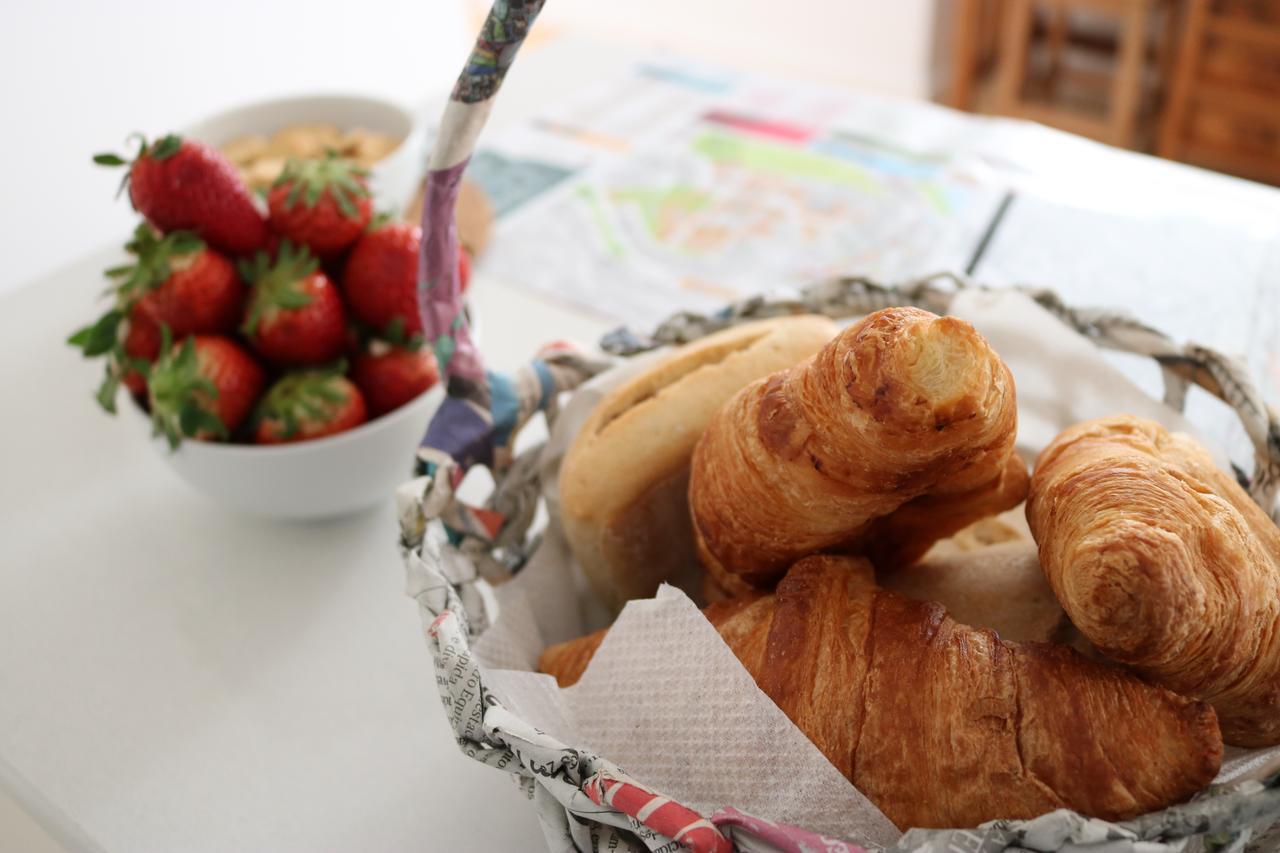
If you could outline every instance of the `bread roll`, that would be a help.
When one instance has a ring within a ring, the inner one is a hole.
[[[839,327],[826,317],[807,315],[755,322],[728,329],[677,349],[655,366],[611,392],[594,409],[565,456],[560,475],[563,526],[571,547],[594,590],[615,612],[629,599],[652,596],[661,582],[675,583],[697,598],[701,572],[697,563],[687,500],[690,455],[709,418],[725,401],[748,383],[806,359],[839,333]]]

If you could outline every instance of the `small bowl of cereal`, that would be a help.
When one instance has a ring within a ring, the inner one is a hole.
[[[210,143],[222,151],[239,170],[252,190],[263,190],[272,184],[289,159],[316,159],[332,150],[370,170],[371,188],[380,208],[401,212],[411,200],[425,168],[426,136],[422,123],[408,109],[391,101],[369,96],[320,95],[281,98],[235,107],[211,116],[186,129],[186,134]]]

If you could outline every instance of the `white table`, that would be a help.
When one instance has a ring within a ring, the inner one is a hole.
[[[69,849],[136,851],[194,850],[521,849],[540,836],[532,811],[507,781],[458,753],[440,708],[415,606],[404,594],[391,504],[333,524],[282,525],[231,514],[183,487],[140,434],[136,420],[103,417],[88,396],[99,371],[60,342],[98,289],[97,274],[112,255],[101,252],[3,299],[0,323],[7,353],[0,374],[7,412],[29,413],[6,425],[0,505],[4,521],[0,600],[0,782]],[[481,282],[475,294],[498,365],[512,366],[533,351],[548,327],[591,341],[603,326],[567,315],[493,282]],[[470,798],[493,796],[492,810],[477,810]]]
[[[325,525],[281,525],[230,514],[180,485],[129,420],[102,417],[89,398],[99,367],[84,362],[61,342],[86,313],[113,252],[104,248],[0,300],[0,396],[6,416],[0,498],[0,784],[68,849],[108,851],[530,849],[541,839],[532,811],[502,776],[457,753],[439,707],[414,605],[404,597],[390,502],[364,515]],[[1280,193],[1096,148],[1052,133],[1010,125],[976,127],[921,106],[883,104],[876,107],[908,137],[920,115],[933,133],[955,133],[956,144],[975,145],[1005,133],[1007,150],[1052,163],[1067,183],[1086,165],[1112,172],[1114,206],[1132,202],[1120,178],[1206,192],[1229,220],[1244,208],[1280,210]],[[475,291],[489,357],[500,370],[518,364],[548,337],[594,340],[608,325],[479,275]],[[585,53],[552,53],[520,64],[498,109],[513,117],[543,92],[570,85]]]

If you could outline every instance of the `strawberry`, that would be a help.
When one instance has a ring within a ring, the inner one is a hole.
[[[363,393],[371,416],[376,417],[398,408],[431,388],[439,379],[436,363],[430,351],[388,344],[382,341],[373,341],[368,352],[356,355],[350,376]]]
[[[287,374],[277,381],[265,395],[256,412],[254,440],[262,445],[309,440],[342,432],[358,426],[366,420],[366,405],[360,390],[350,381],[334,370],[307,370]]]
[[[171,448],[176,448],[184,436],[199,440],[228,439],[248,416],[265,384],[265,371],[244,349],[230,338],[214,335],[194,335],[175,345],[171,344],[167,329],[162,329],[162,355],[151,368],[148,383],[154,434],[166,436]]]
[[[132,365],[139,361],[149,364],[155,361],[160,352],[162,337],[160,326],[155,321],[154,316],[146,306],[144,300],[135,304],[128,315],[128,327],[122,342],[122,350],[126,360],[124,365]],[[138,396],[146,394],[147,387],[145,374],[136,367],[126,366],[120,380],[130,392]]]
[[[251,264],[242,264],[242,274],[252,285],[247,317],[241,328],[258,353],[270,361],[283,365],[324,363],[340,355],[347,343],[344,312],[337,288],[325,274],[319,271],[317,259],[303,247],[284,240],[273,263],[265,253],[259,253]]]
[[[136,395],[145,391],[147,371],[160,350],[160,330],[142,302],[124,308],[112,308],[93,324],[79,329],[67,339],[67,343],[80,348],[85,358],[107,356],[104,378],[96,394],[97,402],[109,413],[115,414],[115,400],[119,387],[122,383]]]
[[[415,334],[423,330],[417,299],[417,282],[421,228],[402,222],[391,222],[371,229],[356,244],[349,255],[341,281],[351,311],[362,322],[381,332],[396,318],[402,318],[406,333]],[[459,249],[459,272],[465,288],[469,275],[469,263],[465,252]]]
[[[106,411],[114,412],[116,390],[122,383],[134,394],[145,393],[145,365],[155,359],[160,349],[160,326],[167,326],[172,334],[183,337],[191,333],[231,332],[241,314],[245,290],[229,261],[212,250],[190,231],[177,231],[161,237],[148,224],[140,224],[126,249],[135,256],[134,262],[106,270],[115,304],[94,325],[78,331],[68,342],[81,347],[86,357],[108,355],[106,374],[97,398]]]
[[[142,137],[138,154],[131,162],[115,154],[99,154],[93,158],[97,164],[109,166],[130,165],[126,178],[133,207],[161,232],[191,229],[217,249],[232,255],[249,254],[263,247],[269,237],[266,222],[234,166],[216,149],[207,144],[170,134],[149,145]]]
[[[270,223],[273,229],[284,238],[307,245],[316,254],[328,257],[336,254],[356,242],[372,218],[372,203],[366,181],[367,171],[329,151],[323,160],[290,160],[272,187],[267,197]]]
[[[118,305],[129,306],[141,299],[147,300],[149,314],[156,323],[169,326],[171,333],[178,338],[194,333],[228,333],[234,330],[242,315],[246,289],[237,276],[234,266],[224,256],[209,248],[191,231],[178,231],[159,237],[147,224],[141,224],[125,248],[137,257],[133,264],[116,267],[107,271],[109,276],[117,281],[116,292]]]

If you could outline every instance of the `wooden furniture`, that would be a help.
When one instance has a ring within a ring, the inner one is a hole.
[[[944,6],[950,13],[951,51],[949,62],[949,81],[943,101],[955,109],[972,110],[975,105],[977,81],[988,71],[995,66],[998,53],[1000,26],[1005,0],[957,0]]]
[[[999,60],[992,111],[999,114],[1026,118],[1123,147],[1134,147],[1136,127],[1144,90],[1144,74],[1148,53],[1153,12],[1165,5],[1159,0],[1007,0],[1003,18]],[[1068,30],[1069,14],[1078,10],[1113,19],[1119,29],[1115,45],[1115,61],[1108,88],[1105,111],[1100,115],[1054,99],[1036,100],[1026,96],[1030,50],[1037,32],[1036,12],[1039,8],[1048,11],[1048,23],[1042,27],[1049,56],[1048,87],[1052,90],[1061,62],[1062,53],[1070,37]]]
[[[1172,85],[1161,122],[1157,151],[1160,156],[1187,161],[1266,182],[1280,183],[1280,0],[1255,0],[1251,2],[1212,2],[1208,0],[1189,0],[1173,75]]]

